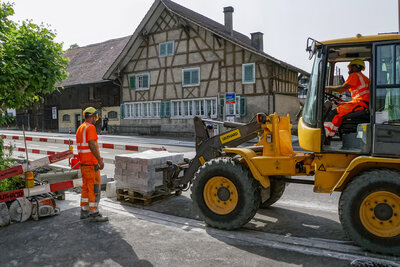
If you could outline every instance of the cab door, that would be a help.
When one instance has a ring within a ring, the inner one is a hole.
[[[400,41],[377,43],[373,45],[373,63],[374,73],[372,81],[372,86],[373,120],[373,154],[385,156],[400,156],[400,59]]]

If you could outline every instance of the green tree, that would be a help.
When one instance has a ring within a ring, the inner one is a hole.
[[[14,14],[13,4],[0,2],[0,115],[8,108],[14,108],[16,109],[29,106],[38,101],[43,101],[43,96],[58,90],[55,84],[67,78],[67,74],[65,70],[69,60],[61,56],[63,55],[62,45],[53,41],[56,36],[54,32],[46,28],[43,24],[37,25],[28,20],[18,24],[8,18]]]

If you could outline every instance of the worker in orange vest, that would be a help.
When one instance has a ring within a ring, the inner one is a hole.
[[[342,93],[347,91],[348,89],[351,94],[352,100],[353,101],[341,103],[337,105],[336,109],[331,110],[326,119],[324,123],[325,133],[326,138],[333,137],[343,121],[343,117],[348,114],[359,110],[368,109],[369,105],[370,97],[370,90],[369,85],[370,81],[361,71],[365,70],[365,64],[363,60],[359,59],[355,59],[350,62],[348,66],[349,72],[349,76],[343,85],[335,86],[326,86],[325,89],[327,91],[332,90],[330,91],[338,92]]]
[[[103,222],[108,221],[107,217],[100,214],[98,209],[100,198],[101,189],[100,180],[100,170],[104,169],[104,164],[100,156],[97,134],[95,124],[98,119],[98,113],[96,109],[92,107],[88,107],[83,111],[83,115],[86,121],[80,125],[76,133],[76,140],[78,153],[80,160],[80,167],[82,178],[81,206],[81,214],[80,218],[83,219],[89,218],[90,221],[97,222]]]

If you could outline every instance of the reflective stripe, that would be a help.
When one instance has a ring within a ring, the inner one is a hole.
[[[84,129],[83,132],[83,137],[82,135],[83,139],[83,142],[81,143],[87,143],[86,138],[86,133],[87,129],[90,125],[91,124],[87,124]]]
[[[87,143],[77,143],[77,146],[89,146],[89,144]]]
[[[365,83],[363,76],[360,73],[356,73],[356,74],[358,77],[361,84],[356,89],[352,90],[351,91],[351,96],[353,99],[357,99],[358,97],[367,93],[369,93],[369,85]],[[360,91],[364,89],[366,90],[361,93]]]
[[[354,98],[357,98],[370,92],[368,91],[370,90],[366,90],[354,96]]]
[[[90,202],[89,205],[89,207],[97,207],[98,205],[98,203],[94,202]]]
[[[81,198],[81,203],[88,203],[89,201],[89,199],[87,198]]]
[[[332,130],[336,130],[339,128],[336,126],[331,122],[324,122],[324,127],[327,127],[331,129]]]
[[[78,153],[91,153],[91,150],[89,149],[78,149]]]

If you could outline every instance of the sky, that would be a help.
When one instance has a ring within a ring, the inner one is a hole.
[[[234,29],[250,37],[250,33],[259,31],[264,33],[264,52],[270,55],[304,70],[310,73],[312,65],[305,50],[307,37],[311,37],[319,41],[356,36],[356,34],[368,35],[399,31],[398,20],[398,0],[251,0],[173,0],[177,3],[191,9],[220,23],[224,24],[223,6],[234,6],[233,23]],[[56,41],[63,44],[63,49],[68,49],[71,44],[77,44],[81,46],[97,43],[116,38],[132,35],[154,1],[149,0],[35,0],[9,0],[15,3],[14,8],[16,14],[12,18],[15,22],[31,18],[35,24],[44,23],[57,33]]]

